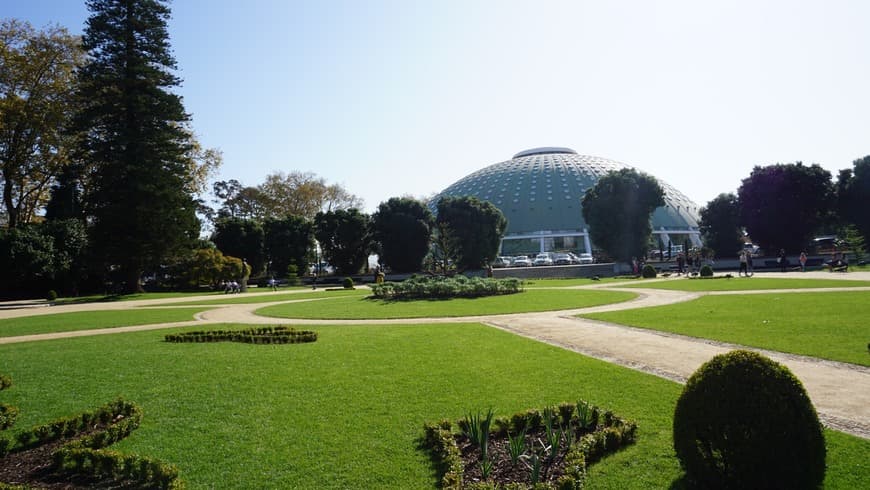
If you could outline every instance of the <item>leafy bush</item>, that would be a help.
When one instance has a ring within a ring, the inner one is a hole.
[[[709,265],[706,265],[702,266],[699,272],[700,277],[712,277],[714,273],[712,267]]]
[[[51,302],[56,300],[58,296],[56,291],[52,289],[48,291],[46,295],[46,300]]]
[[[345,277],[342,284],[344,289],[354,289],[354,284],[353,279],[349,277]]]
[[[675,450],[689,480],[704,488],[818,488],[824,479],[826,448],[821,426],[815,410],[801,383],[787,368],[757,353],[737,350],[715,357],[700,367],[689,379],[677,403],[673,424]]]
[[[460,275],[451,278],[439,276],[427,277],[420,277],[414,276],[402,282],[388,282],[370,285],[375,298],[382,299],[445,299],[457,297],[471,298],[498,295],[519,293],[522,289],[522,282],[518,279],[512,278],[498,279],[474,277],[470,278]]]
[[[289,286],[297,286],[301,284],[298,272],[299,272],[299,267],[295,264],[290,264],[287,268],[287,282]]]
[[[657,275],[656,269],[650,264],[645,264],[641,272],[642,277],[645,278],[655,278]]]

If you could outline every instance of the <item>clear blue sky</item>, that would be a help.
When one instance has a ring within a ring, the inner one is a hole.
[[[819,163],[834,174],[870,152],[870,28],[870,2],[865,0],[665,1],[563,1],[451,0],[405,1],[176,0],[172,2],[171,41],[184,83],[179,90],[203,144],[223,150],[225,161],[219,177],[256,185],[271,171],[310,170],[364,198],[368,212],[393,195],[431,195],[479,168],[505,160],[520,150],[541,146],[562,146],[631,164],[673,185],[702,206],[721,192],[734,192],[755,165],[792,162]],[[16,17],[40,26],[53,21],[79,33],[88,14],[83,0],[0,0],[0,17]]]

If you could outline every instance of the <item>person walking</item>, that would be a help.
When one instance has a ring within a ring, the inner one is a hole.
[[[738,278],[741,274],[748,277],[748,264],[747,260],[748,252],[749,251],[743,250],[739,252],[739,265]]]
[[[805,251],[802,251],[800,255],[799,259],[801,270],[801,272],[806,272],[806,268],[805,270],[807,259],[807,255]]]

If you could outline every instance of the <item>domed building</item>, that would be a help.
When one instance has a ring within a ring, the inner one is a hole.
[[[491,165],[461,179],[433,198],[429,205],[433,210],[441,197],[473,196],[492,203],[501,210],[508,222],[501,249],[501,255],[533,254],[551,251],[567,251],[593,253],[587,226],[582,215],[581,201],[586,191],[609,172],[632,167],[619,162],[594,156],[580,155],[568,148],[546,147],[522,151],[509,160]],[[683,194],[665,182],[658,180],[665,193],[665,206],[656,209],[651,218],[655,242],[666,248],[670,243],[681,245],[687,240],[694,246],[700,246],[698,206]]]

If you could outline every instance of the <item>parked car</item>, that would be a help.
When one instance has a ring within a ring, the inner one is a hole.
[[[548,252],[543,253],[539,254],[535,257],[533,264],[536,266],[549,266],[553,265],[553,260]]]
[[[514,257],[512,262],[512,266],[517,267],[528,267],[532,266],[532,261],[527,257],[529,256],[522,255]]]
[[[594,261],[593,256],[589,253],[582,253],[576,258],[578,259],[580,264],[592,264]]]
[[[570,265],[574,263],[570,255],[566,253],[556,253],[553,258],[553,263],[556,265]]]
[[[501,268],[510,267],[511,263],[510,257],[499,256],[493,261],[492,266],[494,268]]]

